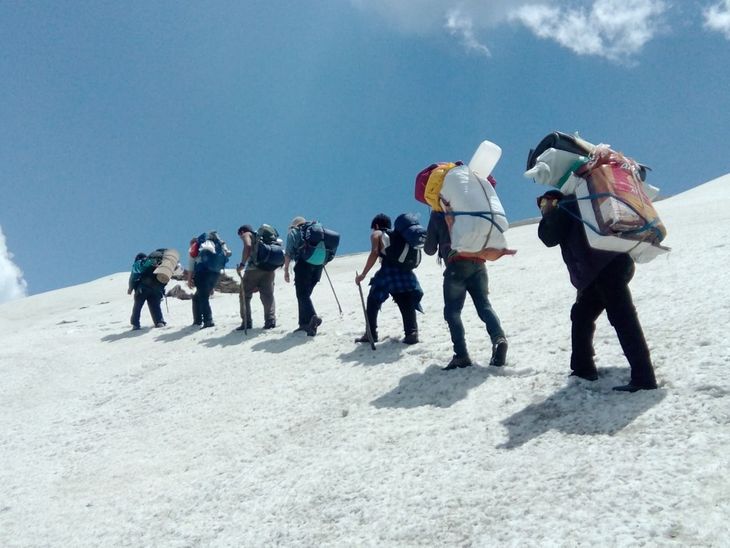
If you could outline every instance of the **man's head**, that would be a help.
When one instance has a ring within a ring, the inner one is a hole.
[[[138,261],[146,259],[147,255],[145,253],[139,252],[135,257],[135,261]]]
[[[238,236],[242,238],[245,233],[252,233],[254,232],[253,228],[249,225],[247,224],[243,224],[245,225],[240,226],[237,232]]]
[[[543,213],[557,206],[558,202],[565,196],[560,191],[556,190],[549,190],[541,196],[537,198],[537,204],[541,211]]]
[[[386,230],[390,229],[392,225],[390,217],[383,213],[380,213],[374,217],[371,223],[371,229],[376,230]]]
[[[301,216],[297,216],[292,219],[292,220],[289,226],[291,230],[291,228],[296,228],[305,223],[306,221],[307,220],[303,217]]]

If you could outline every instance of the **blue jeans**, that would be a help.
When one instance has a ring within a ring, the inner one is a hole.
[[[444,275],[443,289],[444,301],[444,317],[449,327],[455,355],[462,357],[468,355],[465,339],[465,332],[461,318],[461,314],[467,293],[470,295],[479,317],[484,323],[492,343],[505,336],[499,320],[488,299],[488,280],[486,266],[480,262],[465,260],[456,260],[448,263]]]

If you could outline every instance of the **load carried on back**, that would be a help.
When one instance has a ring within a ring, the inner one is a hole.
[[[297,253],[298,260],[303,260],[310,264],[317,266],[327,264],[335,257],[340,240],[340,234],[330,229],[326,228],[319,222],[315,220],[311,220],[301,223],[297,227],[301,235],[301,243]]]
[[[135,288],[141,285],[162,290],[169,281],[178,263],[178,252],[170,248],[159,248],[146,255],[142,254],[138,254],[132,269],[130,280],[130,286]]]
[[[502,205],[494,188],[496,182],[490,175],[501,155],[501,148],[490,141],[482,141],[467,165],[461,162],[433,164],[420,172],[416,177],[415,190],[416,199],[430,206],[434,211],[443,213],[449,229],[452,249],[458,252],[478,252],[484,249],[507,249],[507,244],[504,234],[509,225]]]
[[[147,257],[152,257],[154,254],[158,261],[153,272],[159,282],[163,284],[167,284],[173,275],[178,265],[179,257],[179,253],[177,250],[170,248],[156,250]]]
[[[219,272],[224,269],[229,257],[231,253],[225,242],[220,237],[216,231],[211,231],[200,234],[197,238],[197,245],[193,244],[191,248],[191,256],[197,259],[195,262],[195,271],[202,271]]]
[[[402,213],[396,218],[392,229],[384,230],[383,247],[381,254],[384,262],[398,267],[404,270],[414,270],[421,262],[422,251],[426,238],[426,229],[420,224],[416,215],[412,213]]]
[[[266,224],[262,224],[253,236],[253,246],[250,259],[251,263],[261,270],[270,271],[276,270],[284,264],[284,253],[283,244],[278,232],[273,226]]]
[[[651,201],[658,193],[658,189],[645,182],[647,168],[604,144],[594,145],[578,137],[558,132],[554,132],[545,137],[528,155],[526,176],[540,183],[555,187],[566,195],[575,195],[589,245],[595,249],[629,253],[636,262],[647,262],[670,249],[659,244],[666,236],[666,231]]]

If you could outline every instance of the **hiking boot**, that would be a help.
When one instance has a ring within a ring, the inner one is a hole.
[[[613,387],[614,391],[622,392],[626,392],[633,393],[642,390],[652,390],[657,389],[657,384],[636,384],[632,381],[627,384]]]
[[[201,328],[201,329],[210,328],[215,326],[215,325],[212,321],[210,322],[204,322]]]
[[[161,328],[166,326],[167,325],[166,322],[162,321],[164,322],[159,322],[155,324],[156,329],[157,328]]]
[[[473,364],[469,356],[461,356],[454,355],[449,363],[446,367],[442,368],[442,370],[446,371],[455,369],[460,368],[464,368],[472,366]]]
[[[358,338],[353,342],[360,343],[370,343],[370,339],[368,337],[366,332],[365,334]],[[378,337],[374,333],[373,338],[373,342],[378,342]]]
[[[595,381],[598,379],[598,375],[596,371],[572,371],[570,376],[581,378],[588,381]]]
[[[492,355],[490,361],[490,365],[500,367],[505,365],[506,361],[506,357],[508,346],[507,340],[503,337],[501,337],[493,344]]]
[[[241,325],[234,329],[237,331],[244,331],[248,329],[251,329],[244,323],[241,324]]]
[[[418,334],[419,333],[416,332],[408,334],[402,339],[402,343],[410,345],[415,344],[419,342]]]
[[[308,325],[307,330],[307,336],[316,336],[318,327],[322,324],[322,320],[318,315],[313,315]]]
[[[132,329],[133,331],[135,330],[139,330],[142,328],[138,325],[132,325]]]
[[[264,329],[271,329],[276,327],[276,323],[275,320],[267,320],[264,325]]]

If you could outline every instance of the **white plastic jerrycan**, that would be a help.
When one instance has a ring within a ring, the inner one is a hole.
[[[503,150],[497,145],[489,141],[485,140],[479,145],[468,164],[469,168],[481,177],[485,178],[490,175],[500,158]]]

